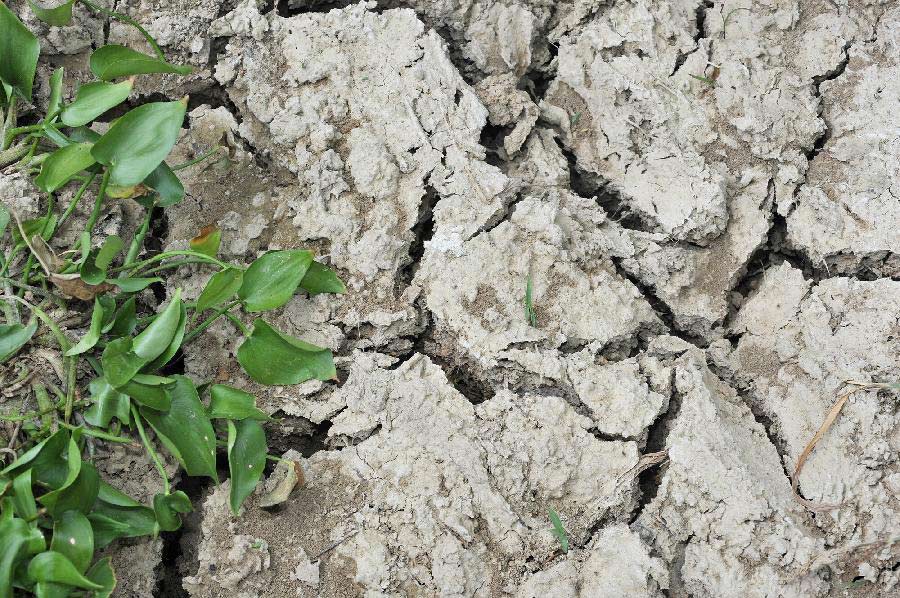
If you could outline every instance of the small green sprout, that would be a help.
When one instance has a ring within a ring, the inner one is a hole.
[[[535,327],[538,325],[537,318],[533,305],[533,285],[532,278],[529,274],[526,281],[526,288],[524,301],[524,305],[526,321],[530,326]]]
[[[570,116],[570,126],[574,128],[576,126],[580,120],[582,113],[581,111],[577,111]]]
[[[567,553],[569,549],[569,542],[566,530],[563,525],[557,512],[550,507],[548,510],[548,515],[553,525],[553,530],[560,544],[561,549],[563,553]]]
[[[705,83],[711,87],[715,87],[715,80],[704,76],[695,75],[693,74],[689,74],[690,77],[699,81]]]

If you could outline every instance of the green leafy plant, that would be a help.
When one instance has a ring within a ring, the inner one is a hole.
[[[552,509],[548,509],[548,515],[553,526],[553,531],[560,544],[560,547],[563,553],[567,553],[569,549],[569,542],[566,530],[565,529],[557,512],[551,508]]]
[[[0,414],[0,420],[14,425],[0,468],[0,598],[29,592],[41,596],[110,596],[116,584],[109,558],[95,561],[94,552],[119,539],[176,530],[192,505],[186,493],[172,489],[160,450],[165,450],[189,476],[207,477],[218,484],[217,454],[228,455],[231,509],[236,515],[261,479],[268,456],[264,424],[269,419],[249,393],[224,384],[202,384],[172,371],[184,347],[220,318],[228,318],[245,336],[237,351],[238,361],[253,381],[269,385],[336,379],[332,352],[283,333],[259,316],[248,330],[234,312],[258,314],[281,307],[297,293],[344,293],[344,283],[307,250],[269,251],[245,267],[218,259],[221,231],[205,227],[188,249],[149,253],[143,245],[158,210],[181,202],[185,190],[175,172],[215,155],[217,148],[183,165],[169,166],[165,161],[176,142],[185,117],[188,98],[145,103],[125,112],[103,132],[91,128],[96,119],[127,101],[137,76],[153,73],[188,74],[191,68],[169,63],[153,38],[130,18],[85,0],[70,0],[51,9],[29,1],[36,16],[54,27],[70,23],[74,2],[137,27],[154,50],[155,57],[115,44],[101,47],[92,54],[89,67],[98,80],[82,84],[66,103],[62,68],[51,74],[48,107],[19,125],[18,108],[30,106],[39,57],[39,41],[0,0],[0,166],[28,174],[46,195],[44,215],[26,221],[0,204],[0,240],[8,238],[8,251],[0,257],[0,310],[0,363],[19,376],[5,387],[35,396],[37,411]],[[104,480],[88,456],[96,443],[142,444],[162,479],[163,490],[147,506],[115,489],[115,480]],[[161,281],[159,273],[191,264],[213,270],[197,301],[184,301],[180,288],[154,313],[143,304],[141,291]],[[143,220],[128,242],[115,235],[100,239],[95,230],[106,204],[131,198],[144,208]],[[28,360],[13,361],[31,342],[55,345],[62,375],[58,379],[29,369]],[[57,232],[91,194],[94,199],[83,231],[70,249],[57,254],[51,246]],[[90,310],[90,321],[80,338],[71,339],[50,315],[55,307]],[[285,499],[302,473],[290,468],[292,482],[262,502],[271,505]],[[57,194],[72,188],[69,204],[57,207]]]

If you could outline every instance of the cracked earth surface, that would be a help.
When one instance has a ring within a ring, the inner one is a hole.
[[[387,0],[378,2],[121,0],[115,6],[145,24],[173,60],[197,67],[189,78],[149,77],[141,94],[190,95],[190,113],[174,161],[188,160],[225,140],[231,159],[185,173],[186,198],[153,231],[161,247],[180,248],[205,224],[222,227],[226,257],[248,262],[267,248],[311,247],[348,282],[346,296],[297,296],[274,317],[281,329],[335,351],[340,382],[254,388],[232,364],[238,338],[228,322],[215,325],[185,353],[186,374],[245,386],[277,420],[268,427],[273,449],[301,458],[307,481],[279,511],[263,511],[251,496],[238,519],[227,508],[228,487],[182,486],[200,505],[181,534],[114,547],[121,596],[355,597],[888,596],[900,591],[900,418],[895,394],[858,392],[809,460],[797,486],[804,498],[841,507],[813,514],[794,501],[789,475],[845,380],[882,381],[900,379],[900,57],[900,6],[890,0],[668,0]],[[77,11],[74,26],[48,31],[23,12],[54,64],[83,75],[91,47],[104,41],[142,46],[133,31]],[[111,452],[103,472],[119,475],[133,496],[153,496],[144,456]],[[209,274],[188,270],[166,284],[195,298]],[[131,224],[135,216],[124,203],[105,217],[106,233]],[[563,554],[546,513],[559,512],[572,548]],[[538,326],[525,321],[522,296],[531,277]],[[4,180],[4,191],[28,211],[20,181]],[[642,472],[641,456],[661,451],[669,459]]]

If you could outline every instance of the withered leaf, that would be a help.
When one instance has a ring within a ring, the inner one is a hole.
[[[70,297],[85,301],[93,300],[97,296],[114,289],[114,286],[105,282],[95,285],[91,285],[83,281],[78,274],[50,274],[49,279],[62,293]]]
[[[284,459],[279,461],[275,469],[267,481],[266,488],[272,488],[264,493],[259,502],[259,506],[263,508],[271,508],[286,501],[294,489],[303,485],[305,481],[303,472],[299,461]],[[271,486],[274,481],[274,487]]]

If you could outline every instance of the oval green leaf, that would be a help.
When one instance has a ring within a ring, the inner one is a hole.
[[[217,481],[216,464],[216,440],[213,428],[192,381],[184,376],[172,376],[176,381],[174,386],[169,392],[172,399],[168,411],[162,412],[142,407],[141,414],[151,425],[161,441],[183,466],[189,476],[207,476]]]
[[[87,351],[94,347],[100,338],[102,321],[103,321],[104,311],[99,299],[95,298],[94,308],[92,313],[90,326],[88,330],[78,343],[65,352],[65,356],[73,356],[78,355]]]
[[[102,586],[102,589],[96,590],[93,594],[93,598],[109,598],[112,594],[116,586],[117,582],[114,571],[111,565],[111,557],[105,557],[94,564],[85,574],[90,580]]]
[[[28,0],[30,7],[37,18],[46,23],[53,26],[65,26],[70,24],[72,20],[72,12],[73,6],[76,0],[69,0],[53,8],[45,8],[36,3],[34,0]]]
[[[266,420],[270,419],[267,415],[256,407],[256,398],[251,394],[239,389],[230,386],[219,384],[215,384],[210,387],[210,404],[208,410],[210,419],[225,419],[240,420],[245,419]]]
[[[109,167],[111,184],[122,186],[130,186],[143,182],[166,157],[176,142],[183,122],[187,104],[186,100],[170,102],[158,102],[142,105],[130,111],[114,123],[106,133],[93,145],[92,154],[97,161]]]
[[[60,67],[55,69],[50,78],[50,93],[48,101],[48,117],[52,118],[52,115],[56,114],[62,109],[62,104],[64,68]]]
[[[76,143],[67,145],[56,150],[43,161],[40,174],[35,178],[35,184],[43,191],[49,193],[59,189],[67,183],[76,175],[97,162],[91,153],[93,143]]]
[[[117,311],[111,327],[107,332],[114,337],[129,335],[134,331],[137,325],[136,312],[136,301],[134,296],[127,299]]]
[[[184,338],[188,319],[186,307],[182,301],[181,306],[180,318],[176,327],[175,333],[166,349],[156,358],[150,363],[143,368],[145,372],[150,372],[157,371],[168,363],[177,353],[180,348]]]
[[[262,476],[265,464],[267,449],[265,435],[263,428],[256,420],[245,419],[235,422],[228,420],[228,448],[229,468],[231,485],[230,492],[230,504],[232,512],[237,515],[241,505],[246,498],[255,488]]]
[[[160,207],[169,207],[178,204],[184,197],[184,187],[180,180],[172,169],[165,162],[161,162],[147,177],[143,182],[145,186],[154,190],[159,197],[156,205]]]
[[[34,335],[38,327],[38,323],[36,319],[32,319],[26,326],[19,324],[8,324],[0,325],[0,365],[18,352]]]
[[[128,396],[118,391],[104,378],[100,377],[91,381],[89,388],[93,404],[84,414],[85,420],[91,425],[102,428],[108,427],[113,417],[117,418],[124,424],[130,424],[130,400]]]
[[[327,380],[336,379],[336,372],[331,351],[281,333],[261,319],[257,319],[250,337],[238,348],[237,355],[238,361],[254,381],[268,385],[297,384],[310,379]]]
[[[120,83],[93,82],[82,85],[76,92],[76,99],[62,110],[60,117],[65,126],[78,127],[88,123],[112,108],[120,104],[127,99],[133,87],[133,80],[127,80]]]
[[[206,226],[201,229],[200,234],[190,240],[190,248],[194,251],[213,257],[217,255],[221,242],[221,230],[213,226]]]
[[[174,296],[165,309],[140,333],[134,338],[133,351],[137,356],[149,362],[155,359],[164,353],[171,343],[177,332],[182,312],[181,290],[177,289]]]
[[[40,45],[35,35],[30,32],[4,3],[0,1],[0,58],[0,81],[10,86],[16,92],[26,100],[31,100],[33,82],[40,50]]]
[[[207,283],[197,300],[196,309],[198,313],[223,304],[236,294],[242,285],[244,273],[240,270],[236,268],[225,268],[212,276]]]
[[[191,67],[171,64],[152,56],[146,55],[124,46],[111,44],[103,46],[92,53],[90,60],[90,66],[91,70],[97,78],[106,81],[120,77],[142,74],[167,73],[186,75],[192,72]]]
[[[244,274],[243,283],[239,291],[240,298],[244,300],[247,311],[258,312],[274,309],[287,303],[298,287],[313,261],[313,254],[307,250],[280,250],[267,253],[254,261]]]
[[[93,590],[102,589],[102,586],[91,581],[82,575],[71,561],[62,554],[51,550],[39,554],[32,559],[28,566],[27,573],[30,578],[36,582],[58,583],[84,589]]]
[[[170,494],[156,494],[153,499],[153,507],[159,526],[162,531],[174,531],[180,528],[182,523],[180,514],[188,513],[193,510],[190,500],[186,494],[182,491],[176,491]]]
[[[330,293],[341,294],[346,292],[346,287],[334,271],[314,260],[310,265],[299,286],[312,295],[324,293]]]
[[[101,362],[105,378],[114,388],[118,389],[128,383],[147,361],[135,354],[132,349],[134,343],[130,337],[123,337],[109,342],[102,353]]]
[[[83,513],[76,511],[64,511],[54,520],[53,533],[50,549],[63,555],[72,563],[79,572],[83,572],[87,570],[93,557],[94,547],[93,533],[90,523]]]

